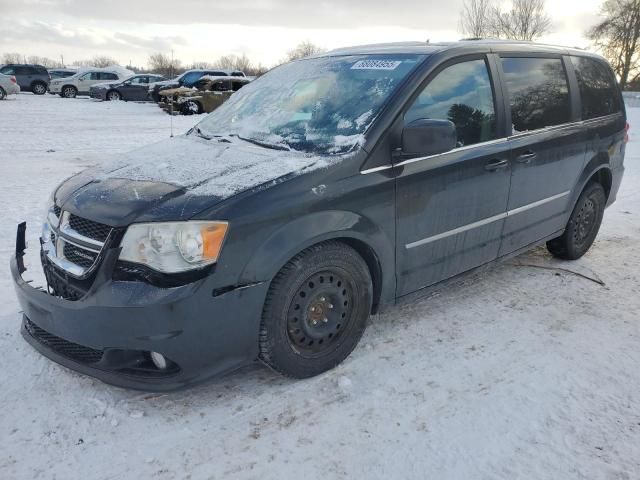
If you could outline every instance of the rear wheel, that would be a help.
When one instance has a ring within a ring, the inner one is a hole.
[[[64,86],[61,92],[61,96],[65,98],[75,98],[77,95],[77,89],[73,86]]]
[[[273,280],[263,310],[260,338],[260,357],[263,362],[282,374],[294,378],[305,378],[320,374],[336,366],[350,354],[363,334],[372,304],[372,283],[367,265],[355,250],[339,242],[330,241],[313,246],[299,254],[286,264]]]
[[[548,242],[546,247],[555,257],[568,260],[575,260],[583,256],[589,249],[595,240],[603,218],[606,201],[606,196],[603,187],[598,183],[593,182],[587,185],[578,200],[570,217],[563,235]]]
[[[43,95],[47,92],[47,87],[45,83],[41,82],[34,82],[31,88],[32,92],[36,95]]]
[[[198,102],[191,100],[188,101],[182,104],[181,110],[183,115],[190,115],[203,113],[200,105]]]
[[[120,101],[122,98],[121,94],[117,91],[113,90],[107,93],[106,99],[109,101]]]
[[[7,96],[5,91],[1,86],[0,89],[0,100],[4,100],[6,97]]]

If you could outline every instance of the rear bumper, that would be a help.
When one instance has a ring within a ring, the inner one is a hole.
[[[22,277],[21,252],[18,246],[16,255],[11,261],[11,271],[17,296],[23,311],[22,335],[35,349],[52,360],[74,370],[93,376],[107,383],[123,387],[151,391],[166,391],[184,388],[250,363],[258,357],[258,337],[261,312],[268,284],[264,283],[233,290],[214,297],[209,278],[181,287],[166,289],[139,282],[112,281],[108,271],[115,263],[118,253],[115,248],[108,252],[91,290],[79,301],[71,301],[56,297],[25,282]],[[150,363],[149,352],[158,352],[173,362],[172,367],[162,372]]]

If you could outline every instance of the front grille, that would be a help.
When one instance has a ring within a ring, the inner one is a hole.
[[[110,226],[99,223],[70,214],[69,217],[69,226],[79,234],[97,241],[105,242],[112,229]]]
[[[94,349],[70,342],[54,335],[37,326],[27,318],[25,318],[25,327],[28,333],[41,344],[49,348],[66,357],[79,362],[87,364],[93,364],[98,362],[102,359],[103,351]]]
[[[63,248],[64,256],[67,260],[87,270],[92,267],[96,260],[98,253],[82,248],[76,246],[75,244],[65,243]]]

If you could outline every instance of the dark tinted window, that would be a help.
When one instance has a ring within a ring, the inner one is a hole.
[[[471,145],[496,138],[496,125],[493,93],[487,66],[484,60],[476,60],[456,64],[446,68],[438,74],[424,89],[405,115],[405,125],[417,119],[432,119],[449,120],[456,125],[459,146]]]
[[[27,66],[16,66],[15,69],[15,74],[18,75],[32,75],[35,73],[35,69],[31,67]]]
[[[190,86],[192,85],[204,75],[204,72],[190,72],[186,74],[185,74],[182,80],[185,85]]]
[[[118,80],[118,76],[117,75],[113,73],[112,73],[103,72],[99,73],[99,79],[102,80]]]
[[[601,62],[593,59],[581,57],[571,57],[578,81],[582,103],[582,119],[589,119],[619,112],[621,109],[620,99],[614,75],[608,66]]]
[[[511,115],[514,132],[523,132],[560,124],[570,121],[570,103],[566,76],[561,59],[529,58],[503,58],[502,63],[506,78],[511,108]]]
[[[7,75],[15,75],[15,71],[13,67],[7,66],[0,69],[0,73]]]

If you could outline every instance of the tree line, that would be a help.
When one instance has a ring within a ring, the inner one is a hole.
[[[260,76],[271,68],[264,66],[261,62],[255,63],[245,54],[238,55],[232,54],[222,56],[212,61],[196,61],[189,63],[174,58],[172,54],[163,52],[150,53],[146,66],[129,65],[125,67],[137,73],[153,72],[167,76],[178,75],[189,69],[216,69],[241,71],[250,76]],[[83,60],[76,60],[67,65],[62,57],[58,60],[42,56],[27,56],[20,53],[5,53],[0,58],[0,64],[26,63],[42,65],[47,68],[62,68],[67,66],[78,67],[94,67],[101,68],[121,64],[114,57],[99,55]],[[277,64],[281,64],[326,51],[308,40],[300,43],[290,50]]]
[[[596,25],[585,31],[585,35],[596,49],[610,62],[622,89],[640,90],[640,0],[605,0],[600,9],[600,20]],[[464,35],[474,39],[487,38],[534,41],[552,30],[553,23],[545,8],[545,0],[513,0],[507,8],[496,0],[465,0],[460,13],[460,29]]]

